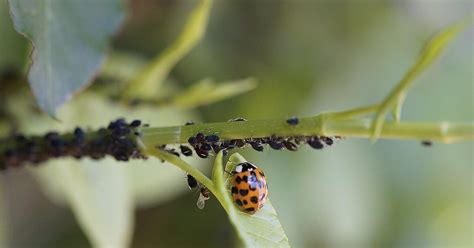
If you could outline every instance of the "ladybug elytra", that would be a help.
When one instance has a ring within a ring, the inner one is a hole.
[[[258,168],[251,163],[247,162],[242,162],[244,163],[239,163],[231,173],[232,174],[231,183],[231,194],[234,202],[238,207],[242,211],[249,214],[253,214],[263,207],[268,197],[268,188],[265,176],[262,170]]]

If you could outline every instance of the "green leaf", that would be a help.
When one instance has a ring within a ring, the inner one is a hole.
[[[27,44],[26,40],[22,36],[15,32],[13,25],[9,17],[7,1],[5,0],[0,0],[0,32],[1,36],[0,43],[0,72],[7,67],[13,67],[16,69],[22,69],[26,60],[27,56]]]
[[[290,247],[288,239],[281,224],[278,219],[277,214],[270,201],[268,199],[263,208],[253,215],[249,215],[239,210],[233,203],[230,197],[229,185],[225,183],[222,160],[222,153],[219,153],[216,158],[213,170],[213,181],[219,196],[219,200],[226,211],[240,238],[246,247]],[[226,171],[231,171],[240,162],[247,161],[237,153],[235,153],[230,157],[226,167]]]
[[[31,87],[41,109],[54,116],[57,108],[73,97],[71,96],[88,85],[103,62],[109,39],[118,28],[124,17],[124,0],[79,1],[69,0],[10,0],[10,7],[15,29],[30,39],[34,47],[28,78]]]
[[[213,81],[209,79],[202,80],[197,83],[192,85],[190,88],[179,94],[172,100],[172,105],[188,108],[192,107],[196,107],[209,104],[233,97],[244,93],[254,89],[257,85],[256,79],[251,78],[246,78],[244,79],[234,80],[217,84]]]
[[[151,98],[155,96],[162,83],[167,77],[172,68],[194,48],[204,36],[212,4],[212,0],[201,0],[190,15],[181,34],[172,45],[167,48],[160,54],[145,68],[140,72],[138,74],[133,80],[129,81],[129,85],[125,92],[125,97],[130,98],[140,97],[145,98]]]
[[[67,200],[75,215],[80,225],[85,232],[94,247],[128,247],[130,243],[133,230],[133,222],[134,206],[132,197],[129,188],[126,168],[117,166],[117,162],[110,158],[107,158],[99,163],[88,159],[84,159],[80,161],[73,161],[72,159],[55,161],[51,162],[48,168],[48,173],[56,175],[55,180],[59,181],[59,185],[67,198]]]

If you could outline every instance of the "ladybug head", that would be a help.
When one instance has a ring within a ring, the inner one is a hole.
[[[245,163],[240,163],[236,166],[234,171],[235,173],[239,173],[247,171],[252,171],[258,168],[254,165],[248,162],[243,162]]]

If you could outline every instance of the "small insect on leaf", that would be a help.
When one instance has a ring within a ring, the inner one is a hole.
[[[201,188],[201,192],[200,193],[197,201],[196,204],[199,209],[204,209],[205,205],[205,202],[210,199],[210,197],[208,189],[202,186]]]

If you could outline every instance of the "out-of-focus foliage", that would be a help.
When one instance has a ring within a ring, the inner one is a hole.
[[[129,86],[125,92],[126,96],[133,97],[141,97],[150,98],[156,95],[163,81],[167,78],[169,73],[182,58],[184,58],[198,43],[203,37],[205,33],[212,5],[213,0],[200,0],[195,10],[191,13],[183,30],[179,37],[161,54],[160,54],[141,72],[135,78],[129,82]]]
[[[152,108],[141,116],[124,107],[123,112],[115,112],[115,106],[108,106],[106,112],[95,113],[97,101],[76,99],[82,114],[72,111],[68,114],[82,120],[78,123],[64,123],[64,129],[71,129],[78,124],[87,124],[94,127],[120,115],[132,118],[139,117],[154,125],[178,125],[189,119],[205,121],[220,121],[239,116],[251,119],[300,115],[313,115],[322,111],[337,110],[374,103],[383,98],[410,67],[424,43],[434,32],[471,14],[473,9],[470,1],[320,1],[263,1],[215,2],[206,36],[196,48],[169,73],[170,79],[178,89],[185,89],[201,78],[213,77],[217,81],[254,76],[260,83],[255,90],[239,97],[184,113],[170,110],[170,115],[162,114],[158,108]],[[322,151],[304,148],[297,152],[267,150],[262,153],[243,151],[246,158],[265,170],[268,179],[272,202],[288,237],[294,247],[418,247],[422,246],[469,247],[472,242],[472,211],[473,143],[422,147],[418,142],[396,141],[379,141],[375,146],[366,140],[348,139]],[[131,183],[137,192],[133,198],[148,208],[137,211],[132,246],[184,247],[188,246],[227,247],[236,243],[235,234],[224,212],[214,199],[209,200],[202,212],[195,207],[197,193],[182,194],[186,189],[184,175],[173,167],[149,160],[149,165],[138,163],[126,167],[145,167],[143,171],[135,174],[139,182]],[[474,121],[472,69],[473,32],[471,28],[452,43],[441,58],[413,87],[404,105],[403,119],[421,121]],[[2,183],[11,182],[13,187],[4,187],[4,199],[12,208],[7,209],[7,216],[28,216],[28,220],[9,222],[9,243],[14,244],[41,244],[48,247],[83,246],[87,241],[73,220],[73,215],[41,198],[42,193],[24,170],[1,176]],[[180,32],[188,15],[196,5],[188,1],[166,1],[132,0],[129,20],[114,41],[115,52],[130,52],[150,58],[173,42]],[[14,34],[1,31],[0,47],[13,47],[6,43]],[[38,116],[20,121],[20,128],[42,122]],[[104,119],[88,124],[87,120],[92,112]],[[42,128],[57,129],[52,124]],[[22,103],[26,97],[16,99]]]
[[[408,90],[413,83],[417,76],[427,69],[429,65],[436,61],[450,41],[454,39],[458,34],[471,24],[474,24],[474,14],[472,17],[455,24],[451,25],[437,34],[430,40],[427,42],[415,64],[411,67],[401,80],[400,82],[384,100],[378,109],[373,122],[373,139],[378,138],[382,130],[383,124],[385,120],[385,115],[392,109],[393,119],[400,122],[401,109]]]
[[[14,31],[10,17],[8,8],[7,4],[7,0],[0,0],[0,29],[2,36],[0,44],[0,67],[2,70],[9,69],[15,69],[20,70],[23,68],[26,57],[26,41],[18,34]]]
[[[228,99],[255,89],[257,85],[256,80],[252,78],[244,78],[246,79],[234,80],[225,82],[217,83],[210,79],[204,79],[194,84],[184,91],[178,94],[172,99],[170,104],[175,106],[187,108],[194,108],[198,106],[207,105],[218,102],[222,100]]]
[[[92,80],[103,61],[112,34],[116,32],[124,17],[125,8],[123,0],[82,1],[78,2],[72,1],[55,1],[43,0],[39,1],[33,0],[10,0],[10,7],[16,30],[30,39],[34,48],[32,55],[32,60],[28,75],[30,85],[40,107],[49,114],[53,116],[58,108],[71,98],[73,94],[87,86]]]
[[[102,161],[62,159],[49,162],[47,166],[33,170],[51,197],[59,203],[67,203],[72,209],[94,245],[101,247],[112,245],[116,247],[126,247],[130,241],[130,236],[133,232],[133,218],[135,205],[148,205],[163,201],[182,192],[186,189],[184,175],[174,168],[164,166],[154,159],[129,163],[125,165],[110,158]],[[181,116],[176,110],[170,109],[138,108],[133,111],[119,105],[114,104],[99,96],[90,94],[83,94],[59,111],[58,116],[63,123],[53,120],[46,116],[41,116],[29,111],[22,100],[12,103],[22,125],[18,128],[28,133],[43,133],[49,130],[71,130],[77,125],[93,128],[97,128],[104,125],[104,120],[112,120],[120,116],[140,119],[149,123],[159,123],[171,125],[175,123],[184,123],[191,115],[184,112]],[[202,160],[193,159],[193,164],[197,165],[201,164]]]

